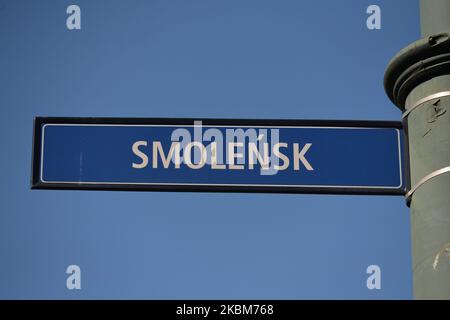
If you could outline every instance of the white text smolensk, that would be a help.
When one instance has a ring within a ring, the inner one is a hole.
[[[213,170],[252,170],[256,167],[260,167],[263,170],[273,169],[277,171],[292,169],[296,171],[302,170],[313,171],[314,169],[307,157],[307,153],[312,147],[312,143],[293,143],[290,147],[288,143],[280,142],[272,144],[267,143],[243,142],[228,142],[220,146],[215,142],[206,145],[202,142],[196,141],[192,141],[183,145],[179,142],[172,141],[169,146],[161,141],[154,141],[140,140],[133,143],[131,149],[136,159],[131,163],[132,168],[139,169],[144,169],[149,167],[153,169],[166,169],[170,168],[179,169],[184,166],[194,170],[201,169],[208,165]]]

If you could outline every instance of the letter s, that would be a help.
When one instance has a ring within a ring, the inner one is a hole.
[[[140,146],[147,146],[147,142],[145,141],[138,141],[133,144],[132,149],[133,153],[137,156],[142,159],[142,162],[140,164],[132,163],[132,167],[135,168],[139,169],[144,168],[148,165],[148,159],[147,155],[140,150],[139,149]]]

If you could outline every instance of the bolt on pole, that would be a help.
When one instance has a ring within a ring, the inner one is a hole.
[[[409,191],[406,196],[407,202],[411,209],[411,230],[413,261],[413,282],[415,299],[450,299],[450,0],[420,0],[421,30],[423,38],[403,49],[392,59],[387,68],[384,81],[385,89],[389,97],[403,112],[403,121],[408,142],[410,177]]]

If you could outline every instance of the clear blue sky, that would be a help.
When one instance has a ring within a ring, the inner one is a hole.
[[[126,1],[89,1],[85,0],[25,1],[0,0],[0,165],[2,169],[0,191],[0,298],[39,298],[258,299],[347,299],[411,299],[412,295],[409,212],[402,197],[297,195],[59,191],[30,190],[31,149],[33,118],[38,116],[179,117],[398,120],[401,114],[386,98],[382,85],[384,69],[390,59],[398,50],[419,37],[418,1],[405,0],[297,1],[254,0]],[[82,291],[67,291],[65,268],[71,264],[80,265],[82,272]],[[74,2],[82,9],[82,31],[66,30],[66,7]],[[371,31],[366,28],[366,7],[377,3],[382,9],[382,30]],[[380,265],[382,272],[382,290],[369,291],[366,286],[366,267],[372,264]]]

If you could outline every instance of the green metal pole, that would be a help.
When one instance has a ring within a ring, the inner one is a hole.
[[[385,88],[390,98],[404,113],[404,122],[408,138],[411,190],[406,196],[411,209],[411,234],[412,240],[414,299],[450,299],[450,38],[450,0],[421,0],[421,29],[423,38],[401,51],[389,64],[385,77]]]
[[[420,10],[421,28],[422,36],[425,37],[440,33],[440,32],[450,30],[450,4],[448,0],[420,0]]]
[[[427,181],[415,191],[411,198],[411,224],[413,259],[413,273],[414,293],[415,299],[450,299],[450,172],[445,172]],[[448,92],[449,94],[430,100],[410,113],[408,122],[412,186],[416,185],[420,179],[431,173],[443,168],[450,166],[450,75],[444,74],[428,80],[415,87],[407,97],[406,106],[414,106],[419,100],[436,94]],[[450,0],[421,0],[420,4],[421,12],[421,31],[423,37],[428,37],[450,30]],[[437,41],[446,40],[447,35]]]

